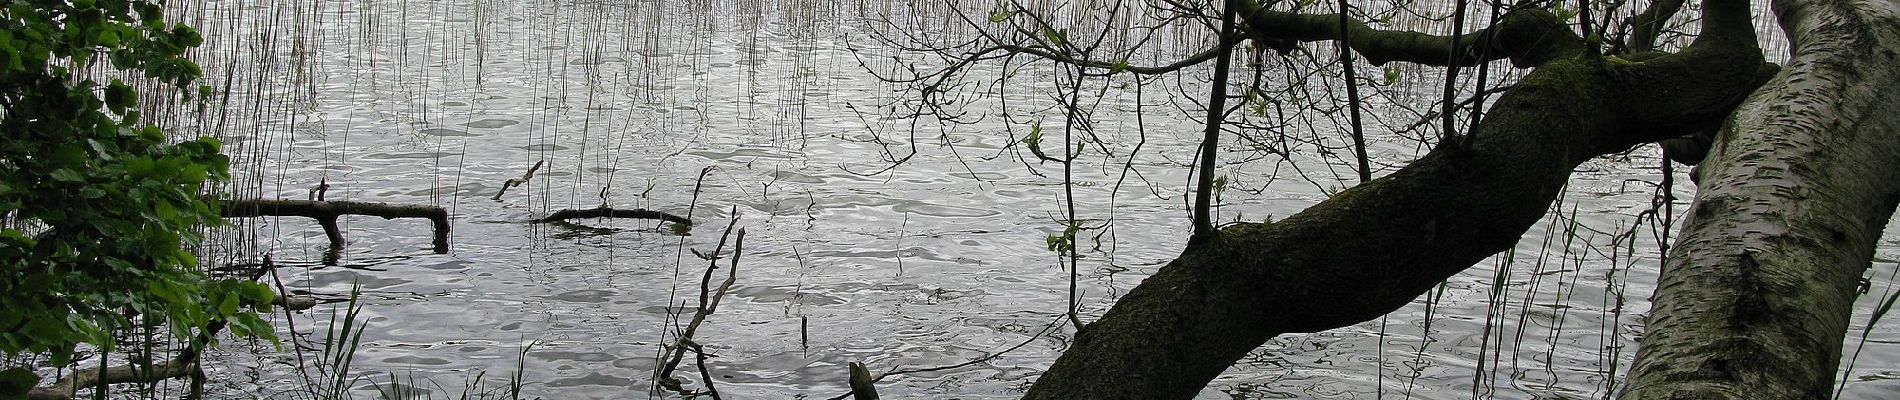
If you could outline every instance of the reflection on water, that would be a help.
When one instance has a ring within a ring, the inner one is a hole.
[[[295,291],[335,296],[361,285],[370,322],[355,369],[382,379],[395,372],[400,390],[441,396],[482,370],[490,380],[513,371],[521,347],[539,342],[524,358],[528,393],[551,398],[628,398],[647,393],[659,345],[679,328],[669,315],[692,306],[706,264],[686,249],[711,250],[733,209],[750,231],[733,291],[698,334],[721,392],[733,398],[829,397],[844,392],[847,362],[864,362],[874,370],[958,364],[1031,340],[1020,350],[966,368],[889,378],[879,389],[892,398],[1013,398],[1064,348],[1071,331],[1034,338],[1066,305],[1067,275],[1043,239],[1061,231],[1061,167],[1020,161],[1008,146],[1025,129],[994,117],[975,124],[942,126],[892,117],[887,105],[905,95],[864,72],[896,68],[864,19],[884,15],[928,32],[969,33],[949,18],[912,17],[900,4],[883,2],[635,1],[491,1],[211,2],[191,14],[210,44],[200,55],[208,75],[232,92],[219,117],[179,123],[226,138],[238,169],[232,191],[243,196],[300,198],[319,181],[331,183],[330,199],[437,205],[453,210],[455,234],[449,255],[430,253],[428,226],[369,218],[344,219],[351,242],[334,268],[319,265],[326,242],[314,223],[293,218],[248,220],[225,236],[236,248],[211,259],[239,259],[268,253],[287,266],[285,283]],[[1588,164],[1557,209],[1565,215],[1535,227],[1517,249],[1447,281],[1441,288],[1379,322],[1272,340],[1203,391],[1206,398],[1334,398],[1603,397],[1628,365],[1656,268],[1654,234],[1633,217],[1651,198],[1656,160],[1640,152],[1629,159]],[[1083,218],[1113,224],[1082,239],[1082,313],[1090,319],[1180,250],[1187,227],[1182,195],[1197,124],[1164,100],[1171,91],[1202,92],[1155,85],[1138,101],[1130,87],[1107,89],[1094,121],[1110,155],[1087,158],[1074,179]],[[1338,168],[1305,164],[1301,180],[1284,164],[1262,159],[1222,167],[1237,189],[1222,194],[1224,221],[1292,215],[1339,186]],[[692,214],[701,224],[684,238],[646,220],[579,220],[564,224],[527,224],[535,215],[601,205]],[[1894,332],[1876,328],[1847,395],[1867,398],[1895,386]],[[269,394],[301,382],[281,363],[247,363],[235,355],[221,377]],[[1013,92],[1005,97],[1035,119],[1060,121],[1046,97]],[[1417,152],[1414,142],[1388,137],[1372,144],[1385,165],[1401,163]],[[529,184],[491,201],[502,183],[545,161]],[[1023,88],[1048,87],[1044,77],[1030,76]],[[1880,254],[1897,257],[1891,238]],[[878,172],[915,151],[902,166]]]

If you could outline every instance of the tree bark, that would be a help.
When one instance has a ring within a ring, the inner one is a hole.
[[[1778,14],[1794,45],[1794,57],[1775,80],[1745,103],[1719,137],[1712,157],[1703,163],[1701,185],[1680,237],[1665,263],[1635,365],[1621,399],[1829,399],[1859,278],[1870,263],[1875,244],[1900,199],[1900,125],[1900,104],[1887,97],[1900,92],[1900,5],[1890,1],[1789,0],[1776,2]]]
[[[1683,52],[1638,63],[1574,55],[1542,65],[1502,96],[1467,148],[1453,138],[1401,170],[1350,189],[1277,223],[1231,225],[1212,238],[1191,243],[1183,254],[1127,294],[1098,321],[1079,331],[1072,345],[1030,389],[1026,399],[1182,399],[1194,397],[1205,384],[1257,346],[1280,333],[1320,331],[1366,321],[1403,306],[1444,279],[1516,243],[1562,190],[1573,167],[1588,159],[1719,123],[1752,89],[1762,56],[1754,41],[1746,1],[1718,0],[1705,3],[1704,36]]]

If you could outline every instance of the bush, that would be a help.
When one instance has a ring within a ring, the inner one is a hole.
[[[189,86],[201,75],[198,66],[183,55],[202,41],[192,27],[164,23],[161,5],[152,1],[94,0],[50,1],[12,1],[0,10],[0,200],[0,350],[10,356],[46,353],[54,364],[67,365],[77,344],[86,343],[108,351],[114,347],[113,332],[135,323],[167,326],[176,337],[187,337],[216,321],[227,321],[236,333],[269,335],[269,327],[243,304],[268,304],[271,292],[253,281],[209,278],[187,247],[201,240],[197,228],[221,223],[214,204],[199,194],[207,184],[226,179],[228,162],[215,138],[203,138],[173,143],[157,128],[140,121],[138,92],[190,99]],[[139,91],[117,78],[101,84],[95,76],[108,74],[151,84]],[[17,371],[7,371],[2,388],[19,384]],[[103,59],[110,68],[93,65]]]

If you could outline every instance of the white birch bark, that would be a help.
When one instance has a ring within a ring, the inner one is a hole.
[[[1776,3],[1777,12],[1794,45],[1792,58],[1778,77],[1757,92],[1734,113],[1701,171],[1701,186],[1676,246],[1668,254],[1632,374],[1621,394],[1621,399],[1704,398],[1761,399],[1816,399],[1829,397],[1858,283],[1900,195],[1900,0],[1784,0]]]

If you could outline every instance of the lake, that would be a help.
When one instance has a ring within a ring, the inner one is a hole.
[[[1083,231],[1078,234],[1078,309],[1086,322],[1179,252],[1189,229],[1186,194],[1203,112],[1188,97],[1207,93],[1204,68],[1183,79],[1085,81],[1078,97],[1087,124],[1064,122],[1072,73],[1023,59],[978,64],[955,90],[967,123],[905,117],[919,106],[916,93],[877,78],[944,63],[877,39],[905,31],[950,44],[973,33],[942,5],[868,1],[218,1],[173,4],[208,38],[198,57],[219,92],[203,116],[180,112],[162,118],[185,132],[219,136],[232,156],[234,196],[303,199],[324,182],[327,199],[442,206],[453,214],[453,239],[446,255],[431,252],[429,224],[418,220],[344,219],[348,248],[333,256],[317,223],[301,218],[240,219],[205,252],[211,263],[240,263],[271,255],[288,290],[335,299],[360,286],[367,321],[352,369],[354,393],[367,399],[393,387],[413,398],[456,398],[473,382],[494,389],[519,369],[531,397],[608,399],[648,397],[661,349],[690,319],[707,261],[731,219],[747,230],[734,286],[693,338],[707,350],[711,382],[728,398],[828,398],[846,393],[846,363],[863,362],[874,372],[956,365],[1027,343],[1003,355],[962,368],[889,376],[878,387],[887,398],[1014,399],[1064,349],[1073,332],[1057,318],[1067,310],[1071,275],[1046,238],[1064,232],[1069,188]],[[1653,146],[1585,163],[1548,219],[1531,230],[1514,250],[1477,265],[1384,319],[1320,333],[1276,337],[1211,384],[1201,398],[1598,398],[1607,396],[1631,363],[1657,269],[1662,223],[1646,216],[1663,175]],[[1357,181],[1338,112],[1286,113],[1267,108],[1243,111],[1252,140],[1227,139],[1218,219],[1254,221],[1290,215]],[[1377,173],[1388,173],[1423,151],[1431,132],[1402,130],[1433,105],[1437,69],[1365,67],[1372,82],[1369,145]],[[230,397],[303,398],[297,366],[314,358],[284,349],[229,343],[211,366],[215,389]],[[1900,389],[1900,334],[1890,322],[1873,328],[1846,386],[1845,398],[1877,399]],[[688,215],[697,222],[686,237],[650,219],[585,219],[559,225],[526,222],[553,212],[604,205]],[[1900,238],[1884,237],[1847,346],[1851,357],[1864,323],[1893,285]],[[1290,105],[1344,97],[1322,80],[1275,72],[1264,77]],[[1192,53],[1210,41],[1186,28],[1171,30],[1138,60],[1160,64]],[[1040,162],[1019,143],[1039,124],[1043,148],[1060,157],[1065,131],[1084,146],[1065,189],[1062,163]],[[332,305],[273,320],[320,342]],[[1093,36],[1087,11],[1052,20],[1076,25],[1069,37]],[[494,200],[503,183],[544,162],[527,183]],[[677,375],[690,388],[705,388],[689,357]],[[1672,212],[1683,212],[1694,188],[1678,184]]]

